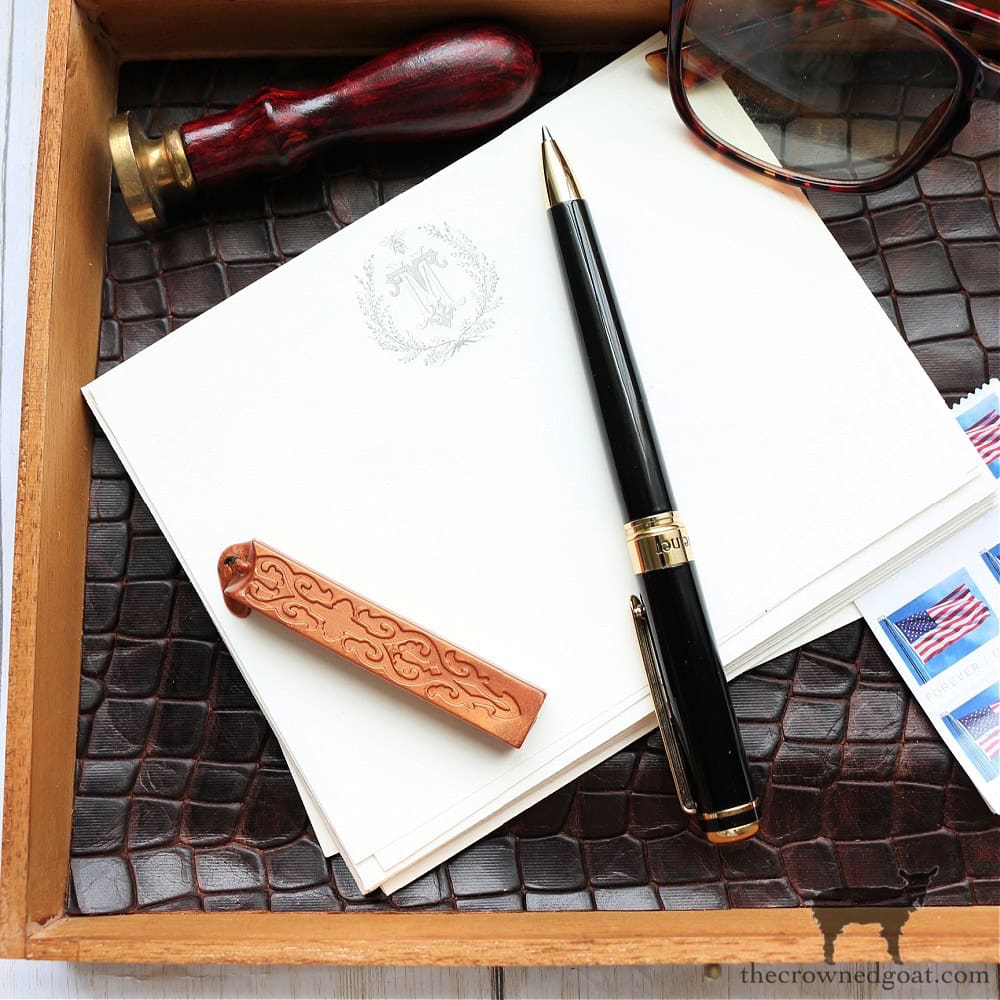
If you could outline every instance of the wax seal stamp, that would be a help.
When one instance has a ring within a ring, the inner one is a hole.
[[[205,186],[251,176],[274,176],[297,168],[318,150],[336,141],[419,141],[470,134],[495,125],[519,111],[532,96],[541,73],[539,54],[521,33],[505,25],[479,23],[429,31],[407,45],[371,59],[329,87],[306,91],[264,89],[236,108],[170,127],[160,138],[150,139],[127,112],[109,121],[108,136],[112,159],[125,202],[138,225],[151,229],[165,224],[168,204]]]
[[[519,748],[528,734],[546,694],[488,662],[330,580],[255,539],[228,547],[219,558],[218,572],[227,608],[243,618],[256,611],[353,663],[512,746]]]

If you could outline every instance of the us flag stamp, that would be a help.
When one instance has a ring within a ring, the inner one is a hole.
[[[1000,773],[1000,682],[996,682],[943,717],[944,721],[982,775],[987,780],[996,779]]]
[[[1000,478],[1000,383],[995,378],[974,394],[962,401],[959,405],[958,422],[981,457],[996,478]]]
[[[963,569],[953,574],[879,622],[920,684],[925,683],[998,635],[998,624],[996,615],[967,571]]]

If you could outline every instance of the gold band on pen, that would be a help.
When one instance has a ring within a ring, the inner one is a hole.
[[[713,812],[703,812],[699,814],[701,819],[706,823],[716,822],[732,816],[753,812],[753,818],[734,826],[715,829],[706,829],[706,835],[710,842],[717,844],[729,844],[750,837],[757,833],[759,828],[759,819],[756,814],[760,800],[756,798],[744,804],[727,808]]]
[[[708,821],[723,818],[737,814],[758,806],[760,800],[756,798],[746,803],[714,812],[704,812],[700,813],[701,818]]]
[[[759,829],[759,821],[755,820],[739,826],[717,831],[706,831],[706,836],[709,842],[717,844],[726,844],[745,839],[755,835]]]
[[[625,526],[626,540],[634,572],[638,574],[677,566],[691,561],[693,557],[687,532],[676,511],[668,511],[629,522]]]

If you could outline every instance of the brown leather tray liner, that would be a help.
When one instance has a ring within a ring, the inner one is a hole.
[[[755,776],[764,792],[764,823],[759,838],[724,850],[708,845],[688,824],[673,793],[659,735],[642,739],[392,897],[360,894],[342,861],[323,859],[273,735],[159,530],[103,437],[96,436],[93,459],[69,912],[84,915],[160,910],[621,910],[801,906],[813,900],[871,905],[1000,903],[1000,827],[933,730],[866,628],[858,623],[752,671],[731,686]],[[111,199],[98,372],[119,363],[483,141],[479,139],[410,146],[341,149],[292,178],[213,193],[152,239],[135,228],[117,192]],[[813,203],[947,400],[974,389],[998,368],[1000,271],[997,261],[998,107],[983,103],[950,152],[898,187],[876,196],[816,195]],[[122,69],[119,100],[150,131],[237,103],[263,84],[294,87],[326,83],[352,63],[342,58],[128,64]],[[553,55],[546,57],[542,102],[588,74],[609,56]]]

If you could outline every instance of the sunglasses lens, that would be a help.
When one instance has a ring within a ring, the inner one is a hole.
[[[801,4],[800,0],[690,0],[682,46],[681,81],[683,95],[695,119],[720,143],[775,168],[831,182],[874,180],[891,172],[934,139],[961,88],[957,64],[932,35],[879,5],[858,0]]]

